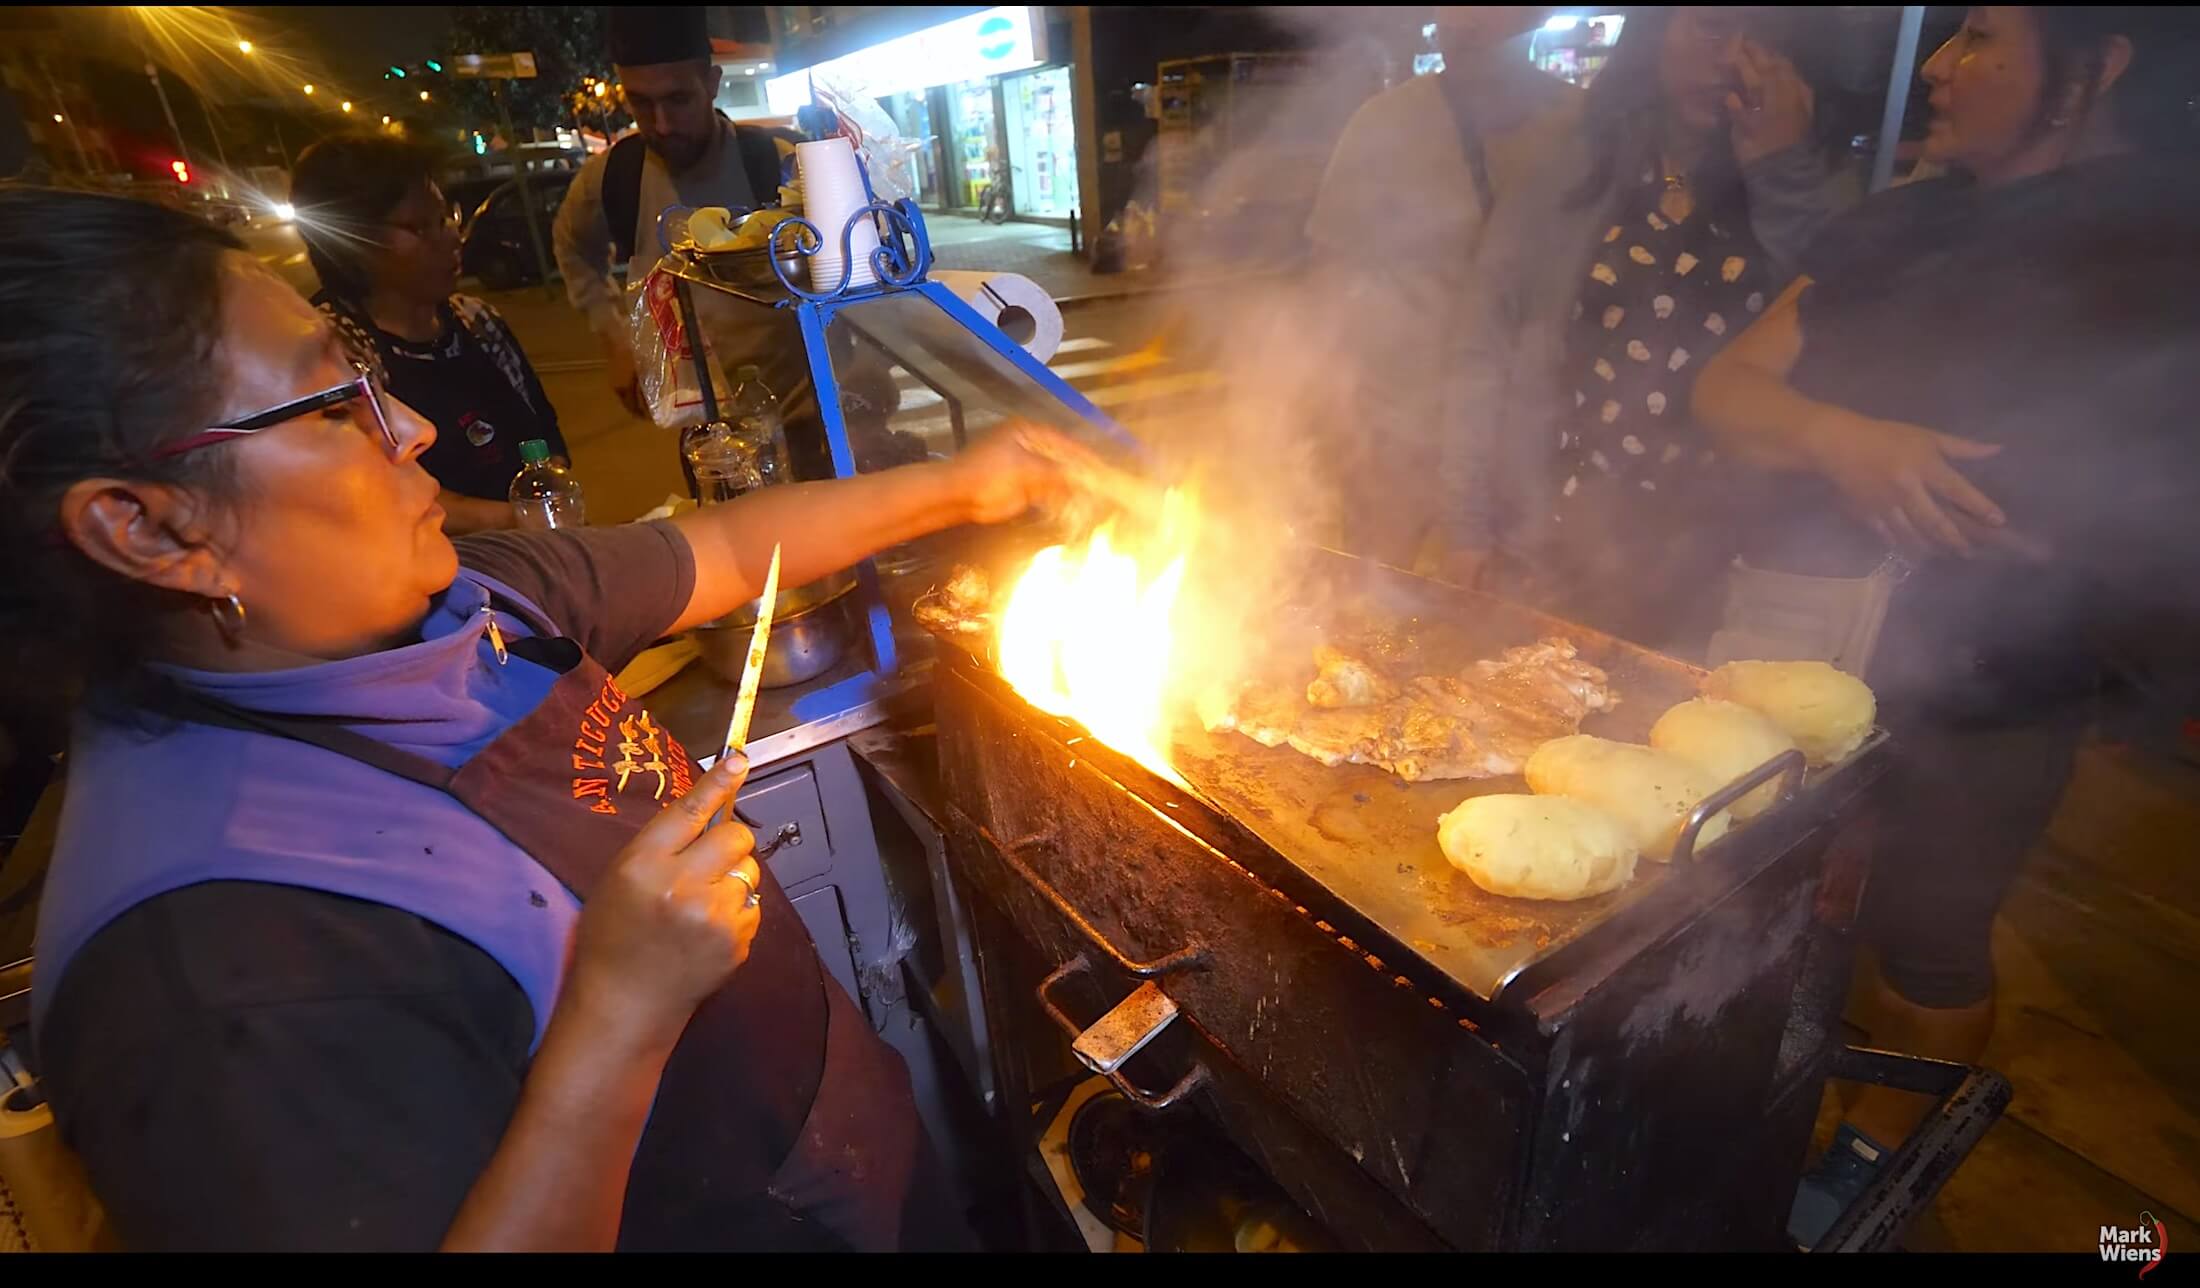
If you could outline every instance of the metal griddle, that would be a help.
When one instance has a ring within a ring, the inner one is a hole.
[[[1437,844],[1438,818],[1470,796],[1527,792],[1522,777],[1408,783],[1370,765],[1327,766],[1286,746],[1269,748],[1238,732],[1208,733],[1187,713],[1174,731],[1172,762],[1198,795],[1367,922],[1380,928],[1466,992],[1491,1003],[1529,966],[1552,958],[1593,930],[1650,903],[1673,876],[1674,865],[1644,860],[1627,888],[1573,903],[1516,899],[1487,894],[1449,864]],[[1460,589],[1342,553],[1311,549],[1302,604],[1279,605],[1271,649],[1284,665],[1311,673],[1311,647],[1337,604],[1368,620],[1415,623],[1430,670],[1462,671],[1471,662],[1554,635],[1573,642],[1583,658],[1606,670],[1621,701],[1615,711],[1591,714],[1580,731],[1620,741],[1646,743],[1650,728],[1668,707],[1695,696],[1705,672],[1688,664],[1488,594]],[[1723,838],[1681,861],[1716,865],[1730,848]],[[1800,797],[1841,774],[1839,765],[1810,772]],[[1867,756],[1885,737],[1878,733],[1845,764]],[[1729,832],[1736,838],[1765,823],[1768,814]]]

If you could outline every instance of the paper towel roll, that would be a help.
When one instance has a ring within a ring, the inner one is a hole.
[[[855,152],[847,139],[837,137],[796,144],[797,160],[804,192],[804,216],[818,228],[824,244],[810,262],[812,289],[826,292],[838,286],[842,268],[841,237],[851,217],[869,201]],[[872,252],[880,245],[875,219],[863,219],[856,224],[849,239],[849,258],[854,262],[848,285],[857,287],[875,284],[876,276],[872,266]]]
[[[1042,363],[1051,360],[1063,340],[1063,323],[1057,303],[1031,279],[1017,274],[949,270],[930,273],[931,279],[942,283],[1013,340],[1018,342]]]

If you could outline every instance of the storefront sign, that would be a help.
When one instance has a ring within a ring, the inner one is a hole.
[[[938,85],[977,80],[1039,66],[1046,62],[1042,23],[1034,19],[1039,10],[1031,7],[997,7],[873,46],[766,82],[767,99],[773,112],[786,115],[810,103],[812,73],[875,97],[919,91]]]
[[[537,77],[536,63],[532,51],[490,55],[461,55],[454,58],[451,73],[455,78],[530,79]]]

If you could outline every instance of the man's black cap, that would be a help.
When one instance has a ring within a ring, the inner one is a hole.
[[[712,54],[704,6],[633,6],[607,9],[607,34],[612,63],[622,66],[642,66],[698,59],[708,60]]]

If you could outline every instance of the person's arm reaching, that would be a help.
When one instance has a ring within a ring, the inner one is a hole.
[[[797,586],[852,565],[882,549],[961,524],[1003,522],[1063,495],[1069,487],[1057,466],[1024,444],[1044,438],[1052,455],[1085,456],[1084,449],[1051,431],[1022,425],[995,432],[950,461],[904,466],[854,478],[759,489],[734,502],[690,511],[672,520],[694,553],[694,589],[687,607],[670,630],[676,633],[719,618],[760,594],[775,544],[782,548],[782,586]]]
[[[1746,188],[1752,230],[1783,277],[1794,272],[1809,244],[1834,216],[1858,200],[1810,140],[1815,108],[1813,91],[1789,60],[1745,39],[1734,58],[1738,87],[1726,100],[1735,157]]]
[[[607,363],[609,383],[624,405],[635,415],[645,415],[635,374],[635,361],[617,286],[610,273],[611,234],[603,211],[602,190],[606,153],[591,159],[577,174],[559,208],[552,229],[554,253],[572,306],[583,314],[601,346]]]
[[[1994,456],[2000,447],[1908,424],[1869,417],[1801,395],[1788,381],[1804,345],[1800,301],[1813,282],[1804,276],[1791,284],[1762,316],[1709,362],[1693,389],[1692,410],[1697,422],[1740,459],[1770,470],[1818,472],[1837,486],[1857,516],[1891,543],[1913,551],[1939,547],[1967,556],[1975,548],[1958,521],[1959,517],[1998,529],[2005,521],[2000,509],[1956,469],[1954,462]]]

